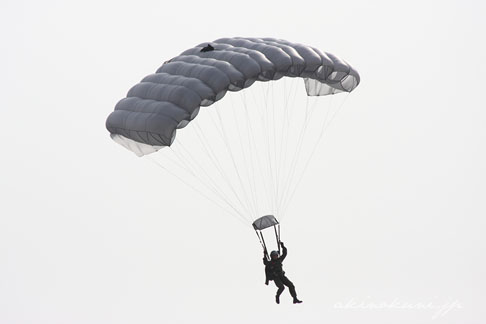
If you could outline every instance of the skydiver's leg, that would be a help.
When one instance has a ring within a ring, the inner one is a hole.
[[[285,287],[281,279],[277,277],[273,279],[275,284],[278,288],[276,295],[276,302],[278,305],[280,301],[279,298],[283,291],[284,291]]]
[[[289,291],[291,295],[293,298],[293,302],[294,304],[303,302],[301,301],[297,298],[297,296],[294,284],[285,276],[282,277],[284,278],[281,278],[283,284],[289,287]]]
[[[296,292],[294,284],[285,276],[284,275],[281,279],[283,284],[288,287],[289,287],[289,291],[292,297],[295,298],[296,298]]]

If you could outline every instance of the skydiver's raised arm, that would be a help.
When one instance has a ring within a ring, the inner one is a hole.
[[[281,261],[282,261],[286,258],[287,254],[287,248],[285,247],[283,242],[280,242],[282,249],[282,254],[280,258],[278,259]]]

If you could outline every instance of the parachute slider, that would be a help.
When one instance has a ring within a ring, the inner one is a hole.
[[[267,247],[263,235],[262,230],[274,226],[275,235],[277,243],[279,254],[280,252],[280,225],[277,219],[272,215],[267,215],[262,217],[261,217],[256,220],[252,223],[253,227],[264,250],[265,254],[268,260]]]
[[[268,215],[261,217],[256,220],[252,223],[254,229],[257,230],[262,230],[272,226],[278,225],[279,223],[277,219],[272,215]]]

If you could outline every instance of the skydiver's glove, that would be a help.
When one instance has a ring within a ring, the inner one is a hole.
[[[285,247],[283,242],[280,242],[280,245],[283,247]]]
[[[267,279],[266,278],[265,285],[269,285],[269,280]]]

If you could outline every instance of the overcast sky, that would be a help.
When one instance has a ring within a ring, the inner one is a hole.
[[[486,153],[485,39],[486,5],[480,1],[247,1],[241,2],[219,1],[23,1],[3,0],[0,4],[0,63],[2,152],[0,156],[0,323],[29,323],[359,323],[485,323],[485,297]],[[293,200],[282,225],[282,236],[290,251],[284,267],[305,303],[293,306],[286,291],[279,306],[274,303],[275,286],[265,287],[260,245],[251,229],[146,160],[137,157],[112,141],[103,124],[117,101],[125,96],[128,89],[168,59],[197,44],[231,36],[274,37],[311,45],[344,58],[360,72],[362,81],[333,122]]]

